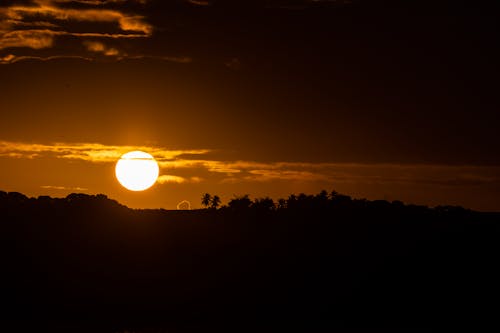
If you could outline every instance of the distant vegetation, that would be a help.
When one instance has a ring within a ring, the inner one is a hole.
[[[413,211],[454,212],[466,213],[471,211],[460,206],[441,205],[432,209],[426,206],[418,205],[406,205],[400,201],[395,201],[389,202],[385,200],[380,200],[370,201],[366,199],[353,199],[349,196],[340,194],[335,191],[328,193],[325,189],[316,195],[309,195],[302,193],[298,195],[292,194],[287,199],[281,198],[275,202],[271,197],[257,198],[252,201],[249,195],[237,196],[230,200],[227,205],[221,206],[221,201],[219,196],[206,193],[202,196],[201,201],[202,207],[214,209],[220,208],[224,211],[230,210],[232,211],[241,210],[256,210],[261,212],[283,210],[323,210],[328,208],[337,210],[342,209],[353,209],[357,210],[372,209],[396,209],[400,210],[404,207],[405,209]]]
[[[217,195],[205,194],[201,198],[204,209],[188,211],[131,210],[104,195],[71,194],[65,198],[29,198],[19,193],[0,192],[0,234],[2,273],[0,282],[2,325],[10,324],[22,331],[49,327],[54,332],[113,332],[160,328],[175,332],[200,331],[302,331],[306,332],[387,330],[393,328],[450,328],[451,323],[458,325],[496,324],[496,307],[488,305],[499,300],[500,215],[446,206],[431,208],[394,202],[353,199],[335,192],[324,191],[315,195],[299,194],[275,201],[269,198],[235,197],[224,205]]]

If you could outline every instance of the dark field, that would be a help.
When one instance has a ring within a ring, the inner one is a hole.
[[[500,214],[475,212],[456,207],[427,208],[395,202],[356,200],[340,195],[293,196],[276,206],[264,201],[235,200],[226,208],[189,211],[131,210],[102,195],[92,196],[73,194],[63,199],[42,198],[30,199],[18,193],[0,192],[1,228],[1,281],[2,325],[11,331],[112,332],[312,332],[445,331],[453,327],[498,327],[499,274],[497,270],[500,251]]]

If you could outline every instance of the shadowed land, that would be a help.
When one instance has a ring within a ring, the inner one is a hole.
[[[292,196],[276,203],[269,199],[235,198],[224,207],[190,211],[132,210],[103,195],[72,194],[59,200],[48,197],[28,198],[22,194],[0,192],[1,281],[2,323],[19,330],[49,328],[53,331],[80,332],[158,331],[162,329],[172,332],[227,331],[366,332],[405,329],[439,329],[461,326],[497,325],[494,305],[500,295],[497,267],[500,253],[500,214],[475,212],[458,207],[429,208],[396,202],[357,200],[336,193]],[[204,196],[204,203],[209,207],[218,200]]]

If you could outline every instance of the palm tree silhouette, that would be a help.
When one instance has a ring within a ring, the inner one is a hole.
[[[211,198],[210,206],[211,204],[211,208],[216,209],[218,208],[221,202],[221,200],[219,196],[215,195]]]
[[[212,197],[209,193],[205,193],[202,197],[202,202],[201,200],[202,205],[207,209],[212,201]]]

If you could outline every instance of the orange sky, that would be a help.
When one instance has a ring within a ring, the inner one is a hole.
[[[485,192],[495,194],[496,188],[487,186],[498,181],[498,167],[419,165],[288,162],[262,162],[238,160],[234,161],[213,159],[210,155],[211,151],[203,149],[175,150],[154,146],[111,146],[93,143],[70,143],[36,144],[2,141],[0,145],[0,158],[3,170],[0,180],[5,190],[22,192],[32,196],[44,195],[63,196],[73,192],[104,193],[131,207],[140,208],[173,208],[184,199],[190,201],[193,207],[200,207],[201,193],[208,192],[220,195],[226,202],[234,196],[249,193],[255,196],[285,197],[291,193],[315,193],[322,189],[335,190],[357,197],[377,198],[435,205],[445,203],[457,205],[467,203],[480,209],[495,209],[496,202],[484,200]],[[143,192],[131,192],[121,187],[114,177],[114,165],[123,152],[139,149],[150,152],[160,164],[160,176],[155,186]]]
[[[173,208],[184,199],[199,207],[202,193],[218,194],[226,202],[237,194],[280,197],[295,193],[334,190],[359,198],[396,200],[429,205],[450,204],[485,210],[500,210],[500,141],[496,135],[498,103],[494,86],[498,72],[498,47],[490,41],[497,39],[497,23],[485,9],[469,10],[458,5],[428,8],[427,4],[385,7],[378,1],[333,2],[329,1],[171,1],[126,1],[8,0],[0,5],[0,190],[22,192],[28,195],[64,196],[72,192],[103,193],[131,207]],[[114,164],[122,153],[136,148],[151,153],[160,163],[160,182],[146,192],[134,193],[121,188],[114,176]]]

